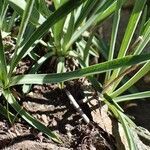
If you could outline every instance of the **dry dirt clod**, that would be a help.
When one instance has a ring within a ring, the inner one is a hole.
[[[43,121],[46,126],[48,126],[49,123],[48,118],[45,114],[42,114],[41,117],[42,122]]]

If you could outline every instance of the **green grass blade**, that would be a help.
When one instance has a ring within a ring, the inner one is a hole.
[[[94,32],[92,32],[89,39],[88,40],[85,47],[83,51],[83,61],[86,62],[87,62],[88,56],[90,49],[90,48],[94,34]]]
[[[96,36],[94,37],[92,42],[94,46],[97,46],[95,47],[99,50],[99,54],[100,52],[106,60],[108,59],[109,47],[105,41],[99,37]]]
[[[150,19],[149,19],[142,34],[142,41],[141,42],[136,49],[134,53],[135,54],[140,54],[148,43],[150,42]]]
[[[140,99],[140,100],[143,99],[144,101],[144,98],[149,98],[150,96],[150,91],[144,91],[146,92],[141,92],[127,95],[120,96],[113,99],[118,103],[119,102],[123,102],[128,101]]]
[[[39,6],[38,11],[46,18],[52,14],[52,13],[49,9],[45,0],[40,0],[39,2]]]
[[[6,0],[2,0],[0,3],[1,4],[0,9],[0,31],[3,27],[4,29],[4,24],[3,24],[5,20],[5,16],[8,8],[8,4]]]
[[[3,94],[8,103],[18,112],[19,112],[20,116],[25,120],[31,125],[41,131],[47,136],[56,142],[60,143],[61,142],[59,138],[53,133],[52,134],[51,130],[44,125],[34,118],[28,113],[23,109],[22,108],[18,103],[14,97],[9,90],[5,90],[4,92],[3,90]]]
[[[15,22],[15,20],[17,16],[17,12],[15,10],[12,15],[10,20],[9,21],[8,25],[6,29],[7,32],[10,32],[11,31],[13,26]]]
[[[7,67],[5,55],[2,41],[1,29],[0,32],[0,79],[2,82],[4,87],[7,83]]]
[[[136,28],[142,13],[143,8],[146,2],[146,0],[141,0],[143,1],[136,0],[132,13],[130,17],[129,22],[126,29],[125,33],[120,49],[118,56],[118,58],[120,58],[124,56],[125,56],[126,53],[129,47],[129,45],[130,43]]]
[[[36,73],[37,71],[46,60],[50,57],[54,55],[54,53],[53,52],[49,52],[47,53],[38,60],[35,65],[34,64],[29,72],[30,73]]]
[[[132,13],[130,17],[129,22],[127,26],[123,40],[119,51],[118,58],[124,57],[125,56],[128,49],[134,33],[140,18],[142,13],[142,11],[146,2],[146,0],[141,1],[137,0],[136,0]],[[118,76],[118,75],[120,71],[120,69],[116,69],[118,70],[114,70],[112,75],[111,77],[111,81]],[[113,91],[113,87],[112,85],[112,89]]]
[[[107,93],[103,93],[102,95],[102,91],[103,89],[101,83],[97,81],[98,80],[93,77],[93,76],[89,76],[87,77],[90,82],[91,82],[93,87],[94,87],[95,90],[99,92],[99,94],[101,94],[104,99],[105,97],[105,101],[103,102],[107,103],[105,102],[110,103],[119,110],[123,112],[123,109],[110,97]],[[80,59],[78,59],[82,67],[82,68],[86,67],[86,64]]]
[[[148,29],[149,31],[150,23],[150,18],[149,18],[146,23],[145,22],[143,29],[144,27],[142,34],[146,33],[147,31]]]
[[[116,118],[121,124],[123,128],[124,132],[125,133],[128,144],[130,150],[137,150],[137,146],[135,142],[133,137],[133,133],[131,131],[131,126],[135,126],[135,125],[125,114],[118,110],[115,106],[108,102],[109,101],[104,100],[104,102],[108,105],[109,109],[113,114]]]
[[[78,56],[79,55],[78,57],[84,58],[84,54],[86,58],[86,55],[87,55],[88,58],[90,54],[91,55],[98,58],[99,56],[99,50],[98,52],[97,48],[93,47],[94,46],[92,42],[92,40],[90,43],[90,40],[94,39],[91,37],[94,37],[94,35],[92,35],[93,34],[95,34],[95,32],[93,32],[92,31],[91,36],[89,33],[90,38],[86,41],[87,40],[83,39],[79,42],[76,43],[77,47],[77,51],[79,51],[78,54],[79,52]],[[89,46],[89,50],[88,48]],[[84,53],[88,53],[86,54]],[[90,44],[91,43],[91,46]]]
[[[54,53],[52,52],[48,52],[50,53],[47,53],[39,59],[36,63],[37,64],[34,64],[29,72],[29,74],[33,74],[37,73],[38,70],[45,61],[50,57],[54,55]],[[32,85],[23,85],[23,91],[24,93],[28,93]]]
[[[147,13],[147,8],[148,10],[147,6],[148,5],[146,5],[143,12],[142,17],[141,23],[139,29],[139,35],[141,35],[144,27],[145,21],[146,23]]]
[[[3,12],[3,8],[4,0],[1,0],[0,3],[0,25],[1,23],[0,28],[2,24],[2,20],[1,20]]]
[[[99,92],[100,95],[101,93],[101,96],[105,98],[105,101],[104,102],[110,103],[119,110],[123,112],[123,109],[110,97],[107,93],[103,93],[102,95],[102,90],[103,90],[101,83],[97,81],[97,79],[92,76],[89,76],[87,77],[90,82],[91,82],[93,87],[94,87],[95,90]],[[86,64],[80,59],[78,59],[80,63],[80,64],[82,67],[82,68],[86,67]]]
[[[101,83],[97,81],[97,79],[92,76],[89,76],[87,77],[88,79],[92,84],[92,85],[95,89],[96,90],[100,93],[102,93],[103,87],[102,89],[102,84]],[[80,64],[81,67],[84,68],[88,66],[89,66],[89,64],[87,65],[82,59],[78,58],[78,60]]]
[[[147,23],[147,24],[143,33],[141,42],[139,44],[135,49],[135,52],[132,52],[136,55],[142,53],[142,52],[148,43],[149,43],[150,39],[150,19]],[[115,89],[118,85],[122,79],[120,78],[117,82],[113,82],[116,84],[113,85],[113,89]],[[114,78],[113,81],[115,80]]]
[[[75,21],[76,21],[81,13],[81,11],[84,5],[84,4],[85,3],[81,4],[78,8],[74,10],[74,15]]]
[[[3,83],[0,75],[0,88],[3,87]],[[1,88],[0,90],[0,96],[1,94]]]
[[[107,101],[111,104],[118,110],[122,112],[124,112],[124,110],[118,105],[119,104],[115,102],[107,93],[103,93],[103,97],[105,98],[105,101]]]
[[[55,8],[56,9],[57,9],[69,0],[53,0]]]
[[[61,39],[63,36],[62,37],[63,33],[63,29],[66,17],[62,17],[61,20],[60,20],[55,24],[53,28],[54,40],[55,45],[57,50],[60,51],[61,49]],[[65,3],[66,3],[67,0],[60,0],[62,1],[58,0],[54,0],[54,3],[56,10],[60,7]]]
[[[108,106],[110,110],[116,118],[121,124],[123,128],[128,144],[130,150],[137,150],[137,146],[134,140],[133,134],[131,130],[132,125],[134,127],[135,125],[125,114],[120,111],[113,105],[107,101],[104,101]]]
[[[18,47],[19,47],[22,41],[25,30],[29,21],[30,16],[32,12],[33,7],[35,0],[30,1],[32,0],[27,0],[27,3],[24,11],[23,14],[20,27],[19,28],[19,32],[17,37],[16,50],[16,55],[17,53]]]
[[[128,121],[126,121],[125,117],[124,119],[124,114],[122,112],[118,111],[117,110],[118,114],[118,117],[124,130],[127,140],[128,144],[130,150],[137,150],[137,144],[136,146],[135,142],[133,138],[133,134],[131,132],[129,124],[128,126]]]
[[[63,43],[63,48],[65,52],[65,47],[66,45],[69,41],[73,33],[74,29],[74,21],[75,17],[74,19],[74,13],[73,12],[70,14],[70,18],[68,23],[68,27],[66,33],[64,34]]]
[[[131,93],[135,93],[139,92],[139,91],[135,85],[134,85],[128,89],[128,92]],[[126,77],[125,75],[121,82],[122,85],[126,83],[130,78],[127,74]]]
[[[0,115],[1,113],[4,117],[8,118],[8,114],[10,119],[10,120],[14,120],[15,116],[15,115],[10,112],[9,113],[9,109],[8,111],[1,103],[0,105]]]
[[[145,62],[145,61],[150,59],[150,54],[142,54],[144,55],[131,56],[127,56],[123,58],[119,59],[115,59],[115,60],[102,63],[90,66],[91,67],[82,68],[84,69],[79,69],[75,71],[65,73],[57,74],[35,74],[21,75],[13,77],[12,77],[10,82],[8,86],[12,86],[18,84],[35,84],[52,83],[56,83],[65,81],[79,78],[85,76],[87,76],[96,74],[105,72],[109,70],[132,65],[139,63]]]
[[[96,18],[98,19],[95,20],[95,24],[98,25],[99,25],[99,24],[102,20],[106,20],[104,19],[108,17],[106,16],[110,16],[116,9],[117,4],[117,0],[113,1],[110,0],[110,1],[105,1],[109,3],[110,2],[110,3],[113,2],[110,7],[109,7],[104,11],[103,15],[102,15]],[[120,3],[121,1],[122,5],[128,0],[121,0]],[[109,5],[110,5],[111,4],[109,4]]]
[[[112,28],[111,39],[109,51],[108,60],[113,60],[115,47],[117,35],[119,24],[120,19],[120,15],[122,3],[121,4],[122,0],[118,0],[117,2],[116,11],[115,10],[114,16]],[[105,78],[105,82],[110,78],[111,72],[112,71],[108,71],[106,74]]]
[[[121,94],[129,88],[141,78],[147,73],[150,71],[150,61],[148,61],[134,76],[123,85],[118,89],[109,95],[114,98]]]
[[[94,0],[95,1],[91,0],[88,0],[84,6],[82,8],[79,16],[78,17],[78,18],[75,23],[75,29],[77,29],[81,24],[87,16],[91,11],[93,9],[93,5],[94,7],[96,3],[98,5],[95,7],[99,6],[99,4],[98,6],[99,2],[97,2]]]
[[[70,12],[79,6],[79,5],[85,1],[86,0],[78,0],[73,3],[71,2],[73,1],[69,1],[63,5],[56,11],[50,16],[48,18],[41,26],[38,27],[36,31],[32,34],[27,42],[26,42],[21,50],[21,52],[16,56],[18,57],[15,57],[11,63],[10,70],[10,75],[14,69],[17,65],[18,63],[26,53],[29,48],[34,44],[34,42],[41,38],[49,31],[50,27],[51,27],[63,17],[67,15]]]
[[[116,7],[116,2],[111,3],[109,2],[111,1],[107,2],[103,5],[103,7],[100,6],[100,10],[93,16],[89,18],[91,19],[88,19],[86,23],[78,30],[75,32],[74,33],[72,37],[66,46],[65,50],[66,49],[69,49],[72,44],[81,36],[83,32],[87,30],[93,23],[94,25],[97,20],[97,18],[99,22],[111,15],[114,11]]]
[[[23,38],[21,45],[21,47],[27,42],[29,38],[33,33],[36,29],[36,28],[33,24],[29,22],[26,28]],[[38,39],[34,44],[38,43],[39,41]],[[28,51],[27,53],[29,54]],[[31,47],[30,46],[30,48],[31,48]],[[21,49],[21,48],[20,47],[20,49]],[[30,51],[31,51],[31,50],[30,49]]]
[[[57,69],[57,73],[60,73],[64,72],[65,66],[65,58],[63,57],[59,57],[58,60]]]
[[[26,5],[26,1],[24,0],[19,1],[21,0],[8,0],[8,2],[11,8],[12,7],[21,17],[25,9]],[[30,17],[30,22],[37,26],[41,24],[45,21],[45,18],[34,8],[32,12],[32,15]]]

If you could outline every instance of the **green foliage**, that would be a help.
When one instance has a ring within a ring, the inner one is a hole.
[[[132,87],[141,78],[150,71],[150,53],[145,54],[144,49],[149,43],[150,39],[150,18],[147,17],[147,11],[146,0],[136,0],[133,6],[133,8],[120,48],[117,47],[117,36],[119,29],[119,25],[121,18],[121,10],[126,0],[113,0],[107,1],[85,0],[78,0],[74,1],[70,0],[54,0],[54,6],[53,10],[49,10],[44,0],[35,1],[27,0],[2,0],[0,3],[0,90],[5,99],[16,111],[19,115],[31,125],[44,133],[58,143],[62,141],[46,127],[35,119],[20,106],[11,92],[11,87],[18,85],[23,85],[23,91],[28,92],[32,84],[59,83],[83,77],[87,77],[94,87],[99,93],[103,102],[107,104],[114,117],[116,117],[123,127],[128,141],[129,149],[133,150],[137,150],[137,145],[134,140],[132,128],[136,129],[136,126],[129,117],[127,117],[118,103],[120,102],[150,97],[150,91],[133,93],[125,95],[123,95],[125,91]],[[9,35],[13,28],[13,24],[19,19],[20,23],[19,27],[19,31],[17,35],[15,35],[16,43],[11,59],[11,63],[7,59],[3,42],[4,35]],[[108,17],[112,17],[113,19],[111,39],[110,44],[105,42],[97,33],[97,29],[101,22],[105,21]],[[30,69],[28,74],[16,75],[15,69],[17,68],[19,62],[27,55],[37,61]],[[46,74],[39,74],[38,70],[45,61],[51,57],[56,59],[57,65],[56,73]],[[78,61],[81,68],[70,72],[66,72],[65,60],[71,58]],[[40,43],[49,50],[41,57],[37,55],[34,51],[35,46]],[[103,56],[106,60],[105,62],[101,61],[94,65],[90,65],[90,56],[98,58],[99,56]],[[127,80],[124,85],[119,84],[124,81],[127,74],[136,68],[137,66],[141,68],[130,79],[126,78]],[[15,117],[0,104],[1,112],[7,118],[6,111],[12,120]],[[101,82],[96,79],[94,75],[100,74],[105,72],[105,80]],[[138,42],[134,41],[134,35],[139,25],[140,27],[137,37],[140,37]],[[7,12],[9,12],[9,8],[14,10],[11,19],[6,16]],[[45,42],[44,38],[46,34],[51,38]],[[118,52],[116,60],[115,57]],[[132,45],[132,40],[134,44]]]

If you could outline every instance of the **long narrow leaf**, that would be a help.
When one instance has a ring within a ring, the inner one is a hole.
[[[5,107],[4,108],[2,104],[0,104],[0,115],[1,113],[4,117],[8,118],[8,114],[11,121],[14,120],[15,116],[15,115],[10,112],[9,113],[9,109],[8,111]]]
[[[46,18],[52,14],[52,13],[49,9],[45,0],[40,0],[39,8],[38,11]]]
[[[108,59],[109,47],[105,41],[100,38],[101,37],[95,36],[97,37],[94,37],[92,42],[94,46],[95,44],[96,47],[106,60]]]
[[[132,134],[130,126],[135,126],[135,124],[123,113],[119,110],[113,105],[107,101],[105,99],[104,102],[108,105],[109,109],[121,124],[123,128],[128,144],[130,150],[137,150],[137,146],[133,138],[133,132]]]
[[[20,27],[19,30],[19,34],[18,32],[16,47],[18,47],[19,47],[22,41],[23,35],[27,26],[29,20],[33,7],[34,2],[35,0],[30,1],[32,0],[28,0],[23,14]],[[17,48],[16,49],[17,52]]]
[[[129,88],[141,78],[147,73],[150,71],[150,61],[146,63],[133,77],[122,86],[111,94],[109,95],[114,98],[119,95],[125,91]]]
[[[2,18],[3,10],[3,8],[4,0],[1,0],[0,3],[0,20]]]
[[[10,5],[21,17],[25,9],[26,5],[26,1],[24,0],[19,1],[21,0],[8,0],[9,5]],[[30,18],[30,22],[36,25],[37,26],[41,24],[45,21],[45,18],[34,8],[32,12],[32,14]]]
[[[146,5],[143,12],[142,16],[142,20],[140,25],[139,34],[141,35],[144,27],[145,21],[146,23],[147,13],[147,8],[148,10],[147,6],[148,5]]]
[[[113,3],[110,1],[106,2],[103,6],[104,7],[101,7],[97,14],[96,14],[89,19],[80,29],[75,32],[74,33],[72,37],[66,46],[65,50],[66,49],[70,49],[68,48],[81,36],[83,32],[87,30],[91,25],[95,23],[98,18],[99,20],[99,22],[103,20],[105,18],[106,18],[113,13],[116,7],[116,2],[113,2]]]
[[[145,54],[141,55],[133,56],[129,56],[119,59],[115,59],[115,60],[102,63],[98,64],[88,67],[81,69],[79,69],[75,71],[65,73],[57,74],[35,74],[21,75],[13,77],[12,77],[10,82],[8,86],[12,86],[18,84],[35,84],[52,83],[56,83],[65,81],[73,79],[76,79],[84,76],[88,76],[91,75],[105,72],[109,70],[114,69],[121,67],[133,65],[137,63],[140,63],[145,62],[145,61],[150,59],[150,54]]]
[[[61,49],[61,40],[63,32],[63,28],[65,21],[66,18],[62,17],[61,20],[60,20],[55,24],[53,28],[54,40],[56,42],[54,42],[57,49]],[[62,1],[58,0],[54,0],[54,3],[56,10],[64,4],[67,0],[60,0]]]
[[[67,43],[68,43],[73,33],[74,29],[74,21],[75,17],[74,19],[74,15],[73,11],[70,15],[69,22],[68,20],[68,25],[66,33],[64,34],[63,43],[63,48],[64,50]]]
[[[130,150],[137,150],[137,146],[133,138],[133,134],[131,133],[130,126],[129,127],[128,123],[125,118],[123,113],[119,111],[117,111],[118,113],[118,117],[121,123],[125,133],[127,139],[128,145]]]
[[[126,30],[121,46],[118,56],[118,58],[125,56],[126,52],[128,48],[134,33],[137,25],[141,16],[143,8],[146,2],[146,0],[141,0],[143,1],[136,0],[133,11],[132,13],[127,27]]]
[[[5,55],[2,41],[1,29],[0,32],[0,81],[1,79],[4,85],[3,85],[4,87],[7,81],[7,67]]]
[[[29,72],[29,74],[33,74],[37,73],[38,70],[41,66],[47,59],[53,55],[55,54],[53,52],[49,52],[47,53],[39,59],[36,63],[37,64],[34,64]],[[28,93],[32,85],[23,85],[23,91],[24,93]]]
[[[8,4],[7,1],[3,0],[5,1],[1,0],[0,5],[1,3],[0,10],[1,8],[0,13],[0,31],[2,29],[4,21],[5,21],[5,16],[8,8]]]
[[[150,39],[150,19],[149,19],[145,27],[145,29],[142,34],[142,40],[138,47],[136,49],[134,53],[135,54],[140,54],[148,43],[149,43]]]
[[[108,60],[113,60],[115,47],[117,35],[119,24],[120,19],[121,5],[122,4],[121,1],[123,0],[118,0],[117,3],[116,11],[115,12],[113,21],[112,30],[111,38],[110,47],[109,51]],[[109,78],[111,74],[111,71],[110,71],[106,73],[105,79],[106,83]]]
[[[88,56],[90,49],[91,44],[94,34],[94,32],[92,32],[89,39],[88,40],[85,47],[83,51],[84,55],[83,58],[84,62],[87,62]]]
[[[149,98],[150,96],[150,91],[144,91],[146,92],[141,92],[127,95],[121,96],[115,98],[113,99],[117,102],[121,102],[135,100],[140,99],[140,100],[145,98]]]
[[[23,109],[22,108],[18,103],[14,97],[9,90],[5,90],[4,92],[3,90],[3,94],[6,99],[11,106],[18,112],[19,112],[19,113],[24,120],[25,120],[31,125],[41,131],[50,138],[59,143],[61,142],[59,138],[53,133],[52,133],[50,129],[45,126],[34,118],[28,113]]]
[[[93,7],[96,3],[98,7],[100,2],[101,1],[89,0],[88,0],[84,6],[81,10],[80,14],[75,24],[75,29],[76,29],[80,26],[83,21],[87,16],[93,8]]]
[[[130,44],[132,38],[138,23],[142,13],[143,8],[146,2],[146,0],[141,0],[143,1],[136,0],[133,11],[132,12],[131,16],[129,20],[129,22],[127,26],[123,40],[119,51],[118,58],[124,57],[125,56]],[[120,71],[120,69],[116,69],[118,70],[114,70],[112,75],[111,77],[111,81],[118,76],[118,75]],[[113,88],[113,85],[111,90],[115,90]]]
[[[77,0],[76,2],[75,0],[73,4],[72,1],[69,1],[62,6],[49,17],[48,18],[44,23],[40,26],[39,27],[31,36],[27,42],[23,47],[21,50],[21,51],[15,58],[11,63],[10,74],[17,65],[20,60],[25,55],[27,50],[33,45],[35,41],[43,37],[43,35],[44,35],[49,31],[50,27],[51,27],[63,17],[67,15],[70,12],[77,7],[86,0]]]
[[[11,31],[13,26],[15,22],[15,20],[17,16],[17,12],[15,11],[14,11],[11,17],[11,18],[8,23],[7,27],[5,31],[10,32]]]

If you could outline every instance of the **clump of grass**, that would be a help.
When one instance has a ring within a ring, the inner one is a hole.
[[[109,109],[116,118],[121,124],[124,129],[127,138],[129,149],[134,150],[138,149],[137,143],[134,139],[134,137],[136,126],[131,119],[127,116],[119,105],[120,102],[150,97],[150,91],[133,93],[121,96],[127,90],[146,74],[150,71],[150,53],[144,54],[144,49],[150,40],[150,18],[147,17],[147,11],[146,0],[141,1],[136,0],[133,6],[133,8],[120,48],[116,47],[119,24],[121,17],[121,10],[126,0],[95,1],[91,0],[75,0],[77,1],[65,0],[60,1],[56,0],[53,0],[53,10],[49,10],[44,0],[37,1],[33,0],[22,1],[16,0],[1,0],[0,5],[0,86],[1,93],[9,104],[19,113],[22,118],[26,120],[29,124],[38,129],[57,142],[62,142],[59,138],[46,127],[35,119],[20,106],[12,93],[11,88],[16,85],[23,85],[23,91],[27,93],[30,89],[30,85],[35,84],[58,83],[83,77],[87,77],[100,96],[104,103],[108,105]],[[20,21],[19,30],[16,36],[16,43],[10,62],[6,60],[5,50],[3,43],[3,38],[8,35],[10,35],[14,24],[19,19]],[[109,17],[113,17],[112,31],[110,44],[106,45],[102,39],[97,35],[96,30],[102,21],[104,21]],[[19,62],[27,55],[37,62],[32,67],[28,74],[19,75],[15,75],[16,68]],[[57,60],[57,68],[56,73],[48,74],[39,74],[38,69],[50,56]],[[78,63],[81,68],[70,72],[66,72],[65,59],[71,58],[78,61]],[[40,57],[34,52],[34,48],[39,42],[48,49],[44,56]],[[102,54],[106,61],[90,66],[90,56],[98,57]],[[101,73],[105,73],[105,80],[101,83],[93,76]],[[140,65],[141,67],[134,76],[129,79],[126,76]],[[139,24],[139,28],[138,39],[140,39],[132,43],[134,34]],[[8,111],[4,107],[0,105],[1,109],[1,113],[7,117],[6,112]],[[46,34],[51,37],[46,43],[43,38]],[[10,8],[13,11],[10,19],[7,15]],[[117,86],[126,79],[125,85]],[[13,119],[15,117],[9,112],[7,113]],[[117,59],[115,55],[118,50]]]

